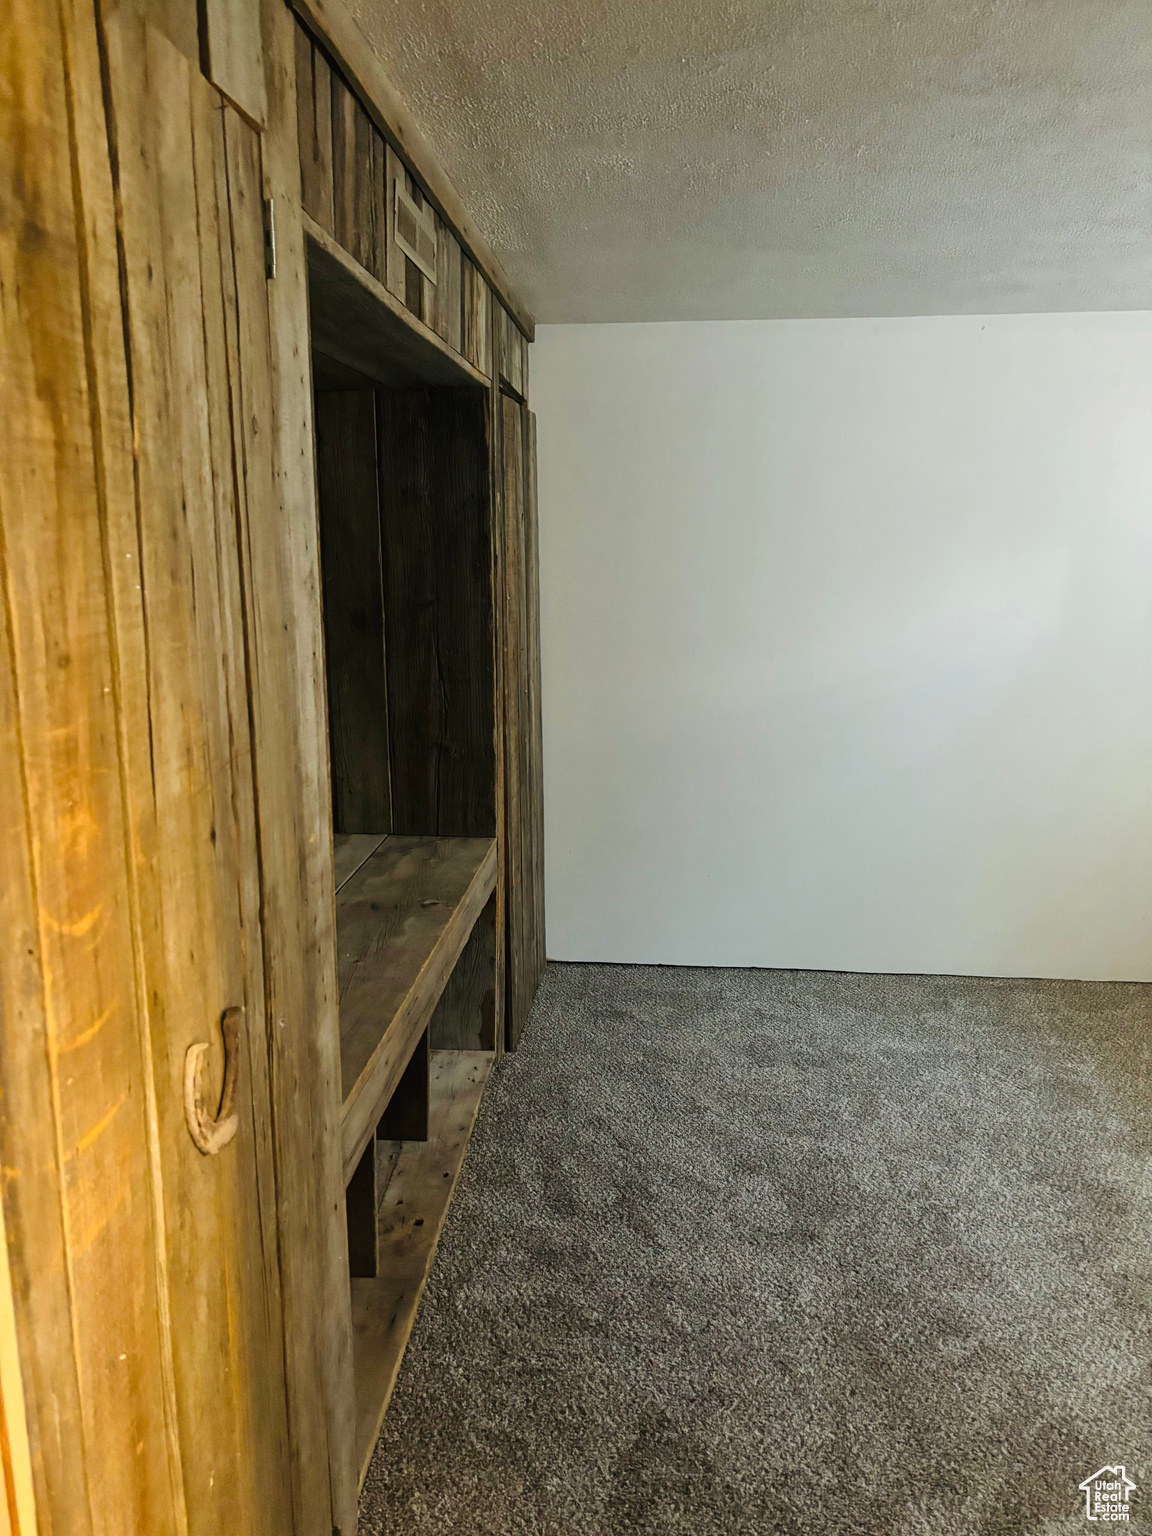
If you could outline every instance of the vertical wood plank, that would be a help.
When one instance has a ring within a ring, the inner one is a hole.
[[[293,16],[280,0],[261,0],[269,116],[261,156],[267,191],[286,212],[278,227],[278,276],[265,289],[265,321],[247,340],[254,366],[264,369],[264,385],[244,407],[253,428],[246,447],[266,455],[270,478],[254,487],[242,525],[247,556],[248,639],[253,677],[253,744],[258,788],[266,978],[266,1024],[272,1070],[285,1322],[286,1376],[293,1447],[291,1486],[296,1530],[303,1532],[355,1531],[354,1410],[350,1306],[339,1128],[341,1105],[330,806],[304,236],[295,208],[300,175],[295,133]]]
[[[121,457],[129,411],[122,336],[110,348],[105,316],[119,311],[109,163],[93,12],[14,1],[0,15],[6,87],[0,94],[0,140],[6,148],[0,240],[0,346],[5,409],[0,412],[0,574],[3,606],[0,729],[5,784],[0,889],[12,962],[2,968],[0,1127],[4,1209],[40,1521],[55,1533],[183,1529],[179,1459],[165,1364],[164,1307],[153,1256],[159,1252],[147,1038],[133,930],[134,897],[119,747],[116,662],[110,635],[103,522],[110,499],[126,494]],[[105,478],[105,442],[118,474]]]
[[[502,598],[504,621],[504,695],[507,942],[508,953],[507,988],[508,1046],[515,1049],[526,1017],[526,959],[530,938],[525,871],[525,783],[523,746],[527,722],[525,705],[524,518],[524,470],[521,407],[512,398],[502,396],[503,513],[505,570]]]
[[[370,125],[372,140],[371,184],[369,194],[371,203],[372,245],[368,266],[374,277],[386,286],[387,272],[388,216],[387,147],[383,138],[375,127]]]
[[[402,301],[406,299],[406,278],[407,258],[395,240],[395,188],[397,183],[404,184],[404,168],[390,143],[386,148],[385,187],[385,285],[391,293]]]
[[[477,919],[467,943],[448,980],[429,1025],[429,1038],[432,1050],[494,1050],[496,1033],[497,899],[495,891]]]
[[[461,328],[462,324],[461,253],[459,243],[450,228],[438,216],[437,221],[437,282],[434,293],[433,325],[438,334],[457,352],[461,352],[462,343]]]
[[[202,19],[202,56],[208,78],[258,129],[265,125],[266,103],[259,7],[259,0],[199,0]]]
[[[163,38],[118,16],[109,27],[108,72],[119,149],[123,275],[133,387],[137,498],[135,513],[110,533],[116,555],[109,560],[119,649],[126,786],[140,873],[140,943],[148,990],[162,1179],[167,1284],[173,1318],[196,1316],[197,1329],[173,1328],[173,1369],[190,1532],[207,1536],[225,1526],[273,1533],[286,1524],[287,1423],[281,1389],[282,1336],[270,1099],[262,1025],[264,1006],[253,794],[234,491],[240,477],[229,405],[237,381],[228,370],[226,305],[236,302],[233,236],[247,222],[250,248],[262,246],[260,197],[237,206],[238,160],[258,182],[258,138]],[[204,1159],[188,1138],[182,1104],[185,1054],[204,1038],[219,1052],[218,1020],[231,1005],[241,1007],[246,1022],[239,1094],[242,1124],[227,1158]],[[122,551],[136,558],[138,583],[124,579]],[[250,285],[259,293],[264,281],[262,252]]]
[[[462,279],[463,301],[462,316],[463,338],[463,356],[488,377],[493,375],[492,312],[490,291],[483,276],[467,256],[462,258]]]
[[[318,393],[316,400],[316,430],[329,724],[333,784],[334,830],[338,833],[389,833],[392,828],[389,775],[388,716],[377,457],[375,396],[372,391]]]
[[[372,270],[377,248],[376,221],[375,174],[374,164],[375,148],[374,131],[371,122],[361,104],[356,100],[354,115],[354,160],[355,174],[353,200],[353,241],[350,253],[368,270]]]
[[[381,390],[379,400],[380,483],[390,740],[392,747],[392,819],[395,832],[419,835],[493,836],[495,831],[492,600],[490,581],[491,518],[485,401],[478,390]]]
[[[334,231],[332,147],[331,74],[326,60],[303,27],[297,22],[294,28],[295,35],[297,123],[298,148],[301,168],[301,197],[304,209],[331,235]]]
[[[350,253],[355,254],[357,202],[357,169],[356,100],[339,75],[334,70],[331,74],[331,125],[333,180],[333,233],[336,240]]]

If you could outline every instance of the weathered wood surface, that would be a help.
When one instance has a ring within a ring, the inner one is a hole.
[[[463,297],[462,292],[462,259],[459,243],[448,225],[438,218],[437,225],[437,280],[433,293],[433,328],[456,354],[462,352]]]
[[[494,1057],[491,1053],[434,1051],[431,1060],[429,1131],[427,1142],[403,1142],[380,1206],[378,1278],[351,1281],[356,1383],[355,1460],[362,1484],[395,1382],[459,1174]]]
[[[507,1044],[514,1049],[528,1015],[543,968],[543,886],[541,753],[539,747],[539,657],[535,514],[535,474],[526,464],[526,448],[535,451],[524,406],[505,395],[502,406],[504,592],[503,597],[503,674],[507,932]]]
[[[421,207],[427,200],[426,190],[371,121],[363,105],[303,26],[295,27],[296,76],[299,83],[297,128],[301,166],[301,196],[304,210],[324,234],[398,300],[400,309],[438,336],[452,354],[464,358],[487,378],[492,372],[489,311],[494,309],[508,330],[501,349],[512,371],[508,382],[522,395],[526,393],[524,366],[528,343],[503,305],[493,303],[488,281],[472,259],[465,255],[450,223],[438,212],[436,278],[434,282],[399,248],[394,231],[397,183]]]
[[[398,150],[430,200],[516,320],[516,324],[530,342],[534,337],[534,322],[435,157],[403,101],[343,0],[290,0],[309,31],[321,41],[380,132]]]
[[[0,314],[4,408],[0,413],[0,530],[5,612],[0,635],[0,763],[6,792],[0,796],[0,891],[6,940],[0,1037],[0,1136],[4,1209],[39,1519],[53,1532],[94,1534],[137,1526],[165,1535],[185,1529],[158,1266],[151,1168],[158,1130],[149,1106],[146,1002],[138,986],[134,910],[137,900],[120,763],[116,652],[107,610],[105,509],[131,514],[130,405],[124,366],[115,222],[94,18],[15,0],[0,11],[4,88],[1,92]],[[78,219],[72,194],[81,172],[90,207]],[[73,120],[86,134],[83,159],[69,131]]]
[[[432,1049],[465,1050],[494,1050],[496,1041],[497,897],[494,891],[477,919],[469,939],[449,978],[429,1025],[429,1038]]]
[[[375,396],[371,391],[318,393],[315,408],[326,661],[334,827],[339,834],[387,831],[392,827],[389,765],[388,718],[377,457]]]
[[[272,1078],[285,1342],[285,1380],[293,1449],[289,1485],[296,1528],[307,1533],[355,1530],[350,1315],[345,1303],[347,1263],[340,1142],[340,1060],[328,763],[304,237],[299,217],[300,171],[296,134],[294,20],[280,0],[261,0],[269,121],[260,146],[265,189],[279,209],[277,278],[264,286],[264,310],[251,309],[253,324],[240,332],[242,355],[250,358],[258,387],[243,390],[247,456],[259,469],[249,488],[241,530],[247,557],[247,641],[253,677],[253,745],[259,796],[261,890],[267,983],[265,1029]]]
[[[334,235],[332,140],[331,72],[327,59],[301,26],[294,27],[298,147],[301,171],[301,199],[303,207],[328,235]]]
[[[119,578],[125,562],[110,561],[114,604],[124,647],[121,682],[128,798],[144,865],[140,909],[150,1017],[171,1316],[196,1315],[198,1329],[172,1329],[172,1364],[190,1532],[239,1523],[271,1532],[291,1517],[285,1496],[269,1502],[263,1491],[270,1477],[282,1485],[288,1462],[286,1405],[267,1368],[281,1369],[283,1349],[270,1085],[263,1039],[264,971],[237,522],[237,489],[249,471],[231,405],[242,380],[239,359],[227,344],[229,317],[266,310],[258,136],[165,40],[119,16],[108,28],[108,70],[119,154],[123,280],[134,404],[136,509],[122,536],[135,536],[144,612],[139,626],[135,584]],[[229,1006],[241,1007],[240,1132],[225,1156],[205,1158],[192,1146],[185,1127],[181,1089],[186,1051],[203,1039],[219,1059],[218,1021]],[[226,1396],[214,1381],[221,1359],[232,1356]],[[214,1251],[232,1260],[215,1271],[203,1258]]]
[[[462,257],[462,353],[485,378],[492,377],[493,337],[493,304],[491,292],[483,275],[468,257]]]
[[[310,285],[312,340],[317,349],[382,384],[487,385],[487,377],[451,348],[430,328],[415,316],[314,221],[305,215]]]
[[[260,0],[198,0],[201,19],[201,56],[208,78],[257,128],[263,128],[266,119],[267,103],[263,61],[260,15]]]
[[[487,401],[475,390],[392,390],[379,393],[380,478],[385,610],[388,639],[389,736],[392,749],[392,827],[399,833],[448,836],[494,836],[496,828],[494,741],[493,614]]]
[[[512,392],[523,399],[527,399],[527,366],[528,344],[511,317],[502,305],[496,305],[498,347],[500,359],[499,372],[502,380]]]
[[[389,837],[341,889],[337,903],[338,957],[343,1108],[342,1148],[345,1179],[350,1178],[423,1031],[478,916],[493,890],[496,873],[495,843],[490,839]]]
[[[383,841],[386,834],[333,834],[334,854],[334,885],[337,893]]]
[[[53,1533],[329,1530],[353,1519],[349,1313],[337,1304],[345,1262],[338,1216],[338,1068],[330,852],[317,838],[327,800],[315,554],[303,250],[299,225],[282,227],[280,276],[272,295],[265,280],[261,196],[298,184],[292,21],[270,0],[264,12],[270,130],[263,145],[175,45],[124,7],[98,38],[93,10],[7,7],[0,117],[15,176],[4,175],[0,242],[5,398],[0,493],[6,619],[0,693],[5,780],[22,788],[4,801],[2,902],[20,965],[5,969],[0,1057],[5,1215],[40,1519]],[[186,1046],[216,1036],[222,1007],[243,1006],[239,1134],[218,1157],[201,1157],[183,1124],[181,1078]],[[330,1458],[333,1361],[348,1409]],[[324,1137],[325,1016],[332,1106]]]

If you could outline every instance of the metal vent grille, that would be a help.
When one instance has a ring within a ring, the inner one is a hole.
[[[436,282],[437,235],[434,210],[429,203],[420,209],[398,180],[395,184],[395,238],[397,244],[432,282]]]

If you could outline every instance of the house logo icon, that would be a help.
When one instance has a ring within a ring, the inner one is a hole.
[[[1106,1465],[1079,1484],[1079,1489],[1085,1493],[1086,1517],[1089,1521],[1101,1521],[1111,1523],[1129,1523],[1131,1496],[1137,1485],[1127,1476],[1124,1465]]]

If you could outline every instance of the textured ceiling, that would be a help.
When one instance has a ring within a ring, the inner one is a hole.
[[[352,0],[353,10],[536,319],[549,322],[1152,308],[1152,0],[568,0]]]

